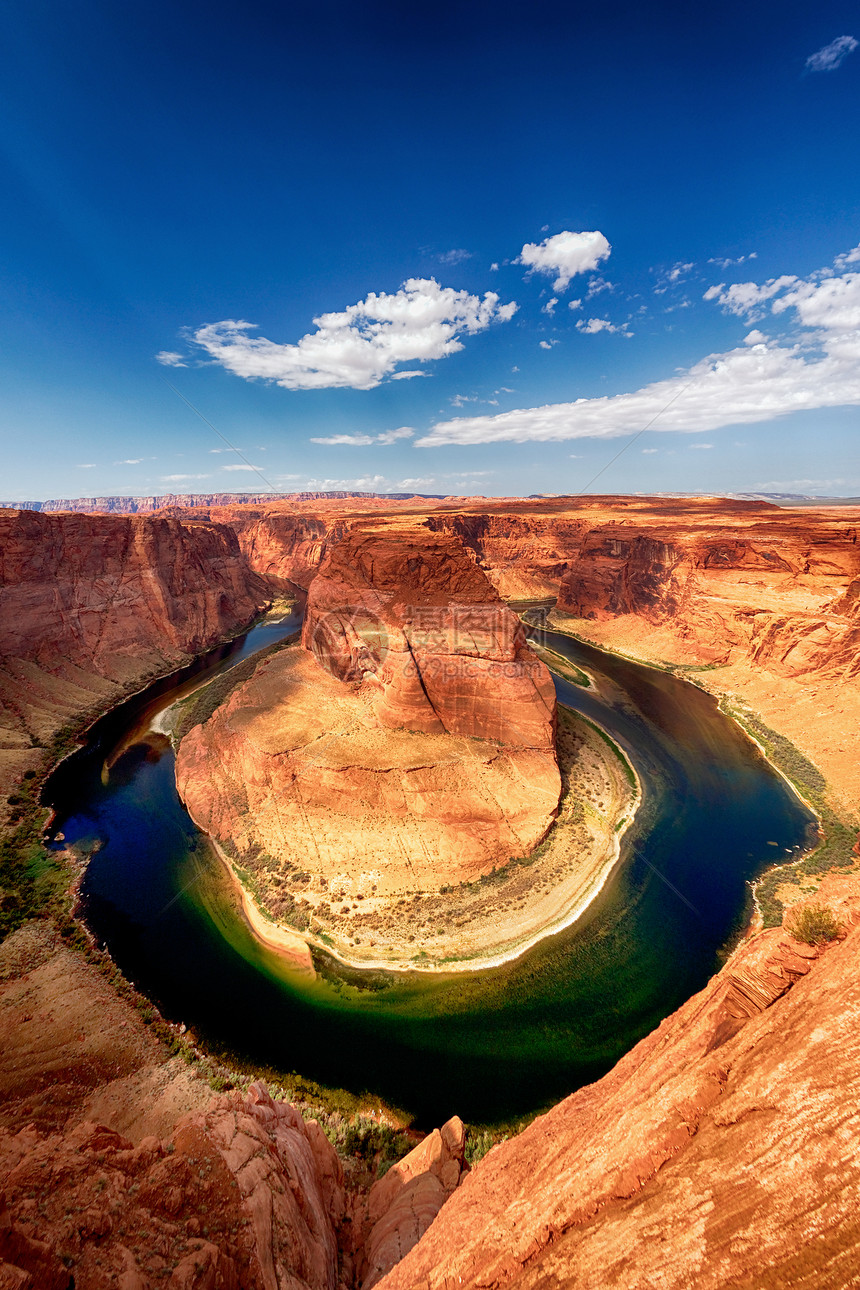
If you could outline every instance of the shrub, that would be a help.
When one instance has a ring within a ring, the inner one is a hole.
[[[796,939],[812,945],[819,945],[836,939],[842,927],[828,906],[809,904],[795,910],[786,923],[787,930]]]

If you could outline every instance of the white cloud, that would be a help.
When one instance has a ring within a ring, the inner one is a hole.
[[[543,340],[539,342],[540,347],[545,350],[549,350],[556,345],[560,343],[557,339],[553,339],[549,341]]]
[[[409,427],[400,427],[400,428],[375,435],[361,434],[341,434],[325,437],[312,437],[309,442],[321,444],[354,446],[389,445],[399,440],[413,438],[415,431]]]
[[[858,47],[858,41],[853,37],[846,34],[837,38],[808,57],[806,61],[807,70],[815,72],[824,72],[836,70],[845,58]]]
[[[490,272],[496,272],[499,270],[499,266],[498,262],[493,262],[490,266]]]
[[[659,271],[659,276],[653,292],[657,295],[662,295],[685,278],[695,266],[694,262],[684,262],[678,261],[670,269]]]
[[[438,260],[445,265],[452,266],[456,265],[472,257],[473,252],[463,249],[453,249],[437,255]]]
[[[837,277],[831,277],[819,282],[811,281],[801,282],[772,306],[773,313],[781,313],[790,308],[795,308],[801,321],[806,327],[825,328],[829,331],[841,333],[860,333],[860,271]]]
[[[379,474],[369,476],[336,479],[332,478],[319,479],[313,478],[305,480],[304,491],[352,491],[382,493],[408,492],[421,488],[431,487],[438,483],[438,479],[446,477],[415,477],[393,480]]]
[[[713,444],[707,443],[694,443],[690,445],[690,450],[709,450],[713,448]]]
[[[161,482],[176,482],[188,480],[198,480],[211,478],[210,474],[170,474],[159,476]]]
[[[709,258],[707,263],[716,265],[723,269],[742,264],[747,260],[757,259],[757,252],[753,251],[746,255],[742,255],[734,258],[728,257],[717,257]]]
[[[860,262],[860,244],[849,251],[837,256],[834,261],[834,265],[837,271],[841,272],[850,265]]]
[[[233,472],[238,471],[249,471],[258,472],[264,468],[250,464],[229,464],[221,467],[221,470]]]
[[[404,370],[406,371],[395,372],[390,375],[389,379],[393,381],[412,379],[418,377],[427,377],[429,373],[419,370]]]
[[[139,458],[137,459],[125,459],[112,463],[115,465],[129,465],[140,464],[146,459]]]
[[[558,301],[557,297],[552,297],[543,305],[541,311],[551,316],[552,316]]]
[[[403,426],[394,430],[381,433],[377,436],[376,443],[387,445],[399,440],[408,439],[414,437],[415,431],[410,427]]]
[[[766,343],[768,339],[767,336],[757,329],[752,329],[744,338],[744,343],[747,345],[752,345]]]
[[[246,379],[258,378],[273,381],[287,389],[376,388],[401,362],[428,362],[459,352],[464,347],[458,336],[482,331],[492,323],[510,320],[517,308],[516,303],[500,304],[498,295],[489,291],[482,298],[441,286],[433,279],[408,279],[396,293],[375,293],[340,312],[325,313],[314,319],[317,330],[302,337],[296,344],[282,344],[249,335],[255,325],[242,320],[226,320],[196,328],[189,339],[227,370]]]
[[[585,334],[593,335],[601,332],[614,333],[622,332],[628,334],[628,323],[616,325],[609,320],[595,317],[587,320],[581,319],[576,322],[576,329]]]
[[[856,479],[852,481],[840,478],[822,480],[818,479],[772,480],[757,485],[758,490],[791,491],[813,489],[817,490],[850,487],[859,487]]]
[[[821,279],[817,273],[804,282],[791,278],[795,289],[770,305],[775,314],[792,309],[801,329],[794,340],[743,343],[734,349],[705,357],[690,369],[628,393],[591,398],[480,417],[466,417],[438,423],[415,446],[504,442],[551,442],[583,438],[608,439],[638,432],[654,421],[653,431],[696,433],[712,431],[724,426],[767,422],[792,412],[860,405],[860,273]]]
[[[578,298],[568,302],[568,308],[571,310],[577,310],[582,308],[582,299]]]
[[[610,255],[611,245],[600,231],[579,232],[563,231],[538,244],[532,243],[525,244],[515,262],[525,265],[534,272],[556,275],[552,290],[563,294],[573,276],[595,270],[599,263]]]
[[[80,469],[89,469],[96,468],[97,463],[77,463],[76,467]]]
[[[733,285],[726,288],[723,284],[709,287],[702,298],[709,301],[716,299],[725,311],[752,320],[763,316],[761,306],[779,292],[796,282],[797,278],[792,275],[783,275],[777,278],[770,279],[763,284],[748,282]]]
[[[642,448],[642,453],[646,455],[656,454],[659,450],[655,448]]]
[[[589,299],[605,290],[614,291],[615,288],[613,283],[599,276],[594,276],[590,281],[586,295],[586,299]]]
[[[173,367],[186,367],[187,365],[182,354],[176,352],[163,350],[159,352],[155,355],[157,361],[163,365]]]

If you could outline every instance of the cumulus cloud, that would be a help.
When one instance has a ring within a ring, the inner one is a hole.
[[[452,249],[438,255],[438,260],[442,263],[449,266],[454,266],[468,259],[472,258],[472,252],[461,248],[459,249]]]
[[[188,480],[198,480],[212,478],[207,474],[170,474],[168,475],[163,475],[159,477],[161,482],[178,482]]]
[[[573,276],[595,270],[601,261],[609,256],[612,246],[600,231],[577,232],[561,231],[538,244],[530,243],[525,244],[515,262],[526,266],[532,271],[555,276],[552,289],[559,294],[565,292]]]
[[[777,314],[794,307],[803,326],[849,335],[851,345],[860,331],[860,271],[837,277],[829,277],[817,282],[808,280],[800,283],[783,297],[773,302],[772,311]]]
[[[602,332],[632,334],[628,330],[629,324],[625,323],[617,325],[606,319],[594,317],[587,320],[581,319],[576,322],[576,329],[585,334],[593,335]]]
[[[310,442],[321,444],[353,446],[389,445],[397,441],[413,437],[415,432],[409,427],[403,427],[375,435],[370,435],[361,433],[353,434],[344,433],[326,437],[311,437]]]
[[[752,321],[763,316],[762,305],[778,293],[798,281],[794,275],[783,275],[760,284],[752,282],[739,283],[727,287],[723,284],[709,287],[702,297],[707,301],[716,300],[725,311]]]
[[[438,423],[415,444],[420,447],[501,442],[550,442],[586,438],[608,439],[635,433],[651,425],[652,432],[706,433],[724,426],[767,422],[796,411],[860,405],[860,276],[860,272],[833,276],[812,275],[806,280],[790,279],[794,289],[770,304],[775,315],[792,309],[794,322],[801,327],[795,337],[779,342],[747,336],[750,341],[726,352],[709,355],[685,371],[630,392],[485,416],[454,419]]]
[[[125,459],[112,463],[115,465],[129,465],[140,464],[146,459],[139,458],[137,459]]]
[[[848,55],[857,48],[858,42],[853,36],[844,35],[837,38],[808,57],[806,61],[806,70],[814,72],[826,72],[836,70]]]
[[[542,307],[541,311],[551,316],[552,316],[558,303],[557,297],[551,297]]]
[[[556,345],[560,343],[557,339],[553,339],[549,341],[545,340],[539,341],[539,346],[545,350],[549,350]]]
[[[264,468],[247,463],[246,464],[230,464],[221,467],[221,470],[233,472],[238,471],[252,471],[258,473]]]
[[[182,354],[172,351],[162,350],[155,355],[157,361],[163,365],[173,367],[186,367],[187,365]]]
[[[464,347],[459,336],[482,331],[493,323],[510,320],[517,308],[516,302],[501,304],[497,293],[487,292],[482,298],[439,285],[435,279],[408,279],[396,293],[370,293],[367,298],[338,312],[325,313],[313,320],[317,330],[302,337],[296,344],[282,344],[251,334],[256,326],[244,320],[227,320],[198,327],[188,338],[225,369],[246,379],[260,378],[290,389],[352,388],[373,389],[389,376],[413,376],[418,372],[396,373],[395,368],[403,362],[428,362],[459,352]]]
[[[860,262],[860,243],[849,251],[837,256],[834,261],[835,268],[839,273],[850,265]]]

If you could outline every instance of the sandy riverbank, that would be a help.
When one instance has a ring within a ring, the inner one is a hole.
[[[822,839],[833,825],[860,828],[857,801],[860,790],[860,761],[857,734],[860,729],[860,694],[855,683],[837,675],[776,676],[742,657],[706,666],[683,657],[683,642],[669,641],[661,630],[643,634],[641,621],[635,635],[626,621],[586,622],[555,611],[549,617],[550,629],[632,661],[672,672],[711,694],[724,712],[757,747],[772,768],[823,827],[822,812],[831,822],[821,833]],[[819,873],[816,864],[819,840],[808,851],[793,855],[767,871],[753,886],[754,911],[751,932],[764,926],[757,890],[764,882],[770,887],[777,871],[783,878],[775,893],[784,908],[814,891],[832,862],[823,857]],[[819,796],[821,806],[780,766],[756,732],[757,726],[789,742],[821,774]],[[844,858],[838,862],[845,872]]]

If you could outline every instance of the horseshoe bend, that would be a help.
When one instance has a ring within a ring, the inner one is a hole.
[[[716,498],[286,499],[268,504],[210,497],[138,515],[76,505],[73,512],[0,510],[0,767],[4,788],[0,1044],[0,1272],[12,1285],[382,1287],[664,1285],[850,1285],[856,1264],[860,1160],[856,1097],[860,880],[858,869],[860,554],[856,506],[792,509]],[[115,763],[105,751],[103,783],[125,774],[124,754],[157,760],[169,732],[176,749],[176,784],[192,818],[219,846],[258,934],[287,949],[307,973],[327,955],[352,967],[460,973],[518,956],[578,915],[624,864],[643,789],[625,751],[561,699],[564,684],[589,685],[588,666],[563,654],[566,636],[660,668],[716,698],[819,819],[807,850],[756,872],[753,920],[706,984],[602,1075],[520,1129],[484,1133],[454,1117],[430,1134],[403,1137],[404,1118],[372,1096],[339,1102],[288,1073],[241,1068],[137,992],[87,933],[73,902],[93,846],[42,846],[41,785],[87,724],[139,690],[147,692]],[[284,598],[302,608],[302,628],[228,670],[190,673],[162,712],[154,683],[268,616],[285,615]],[[536,609],[552,637],[529,631]]]

